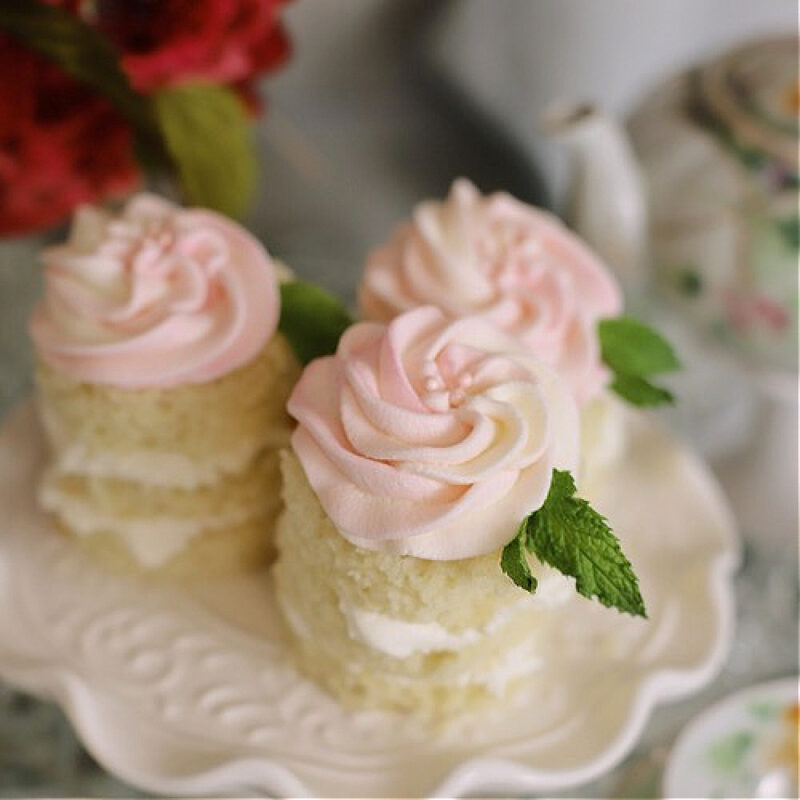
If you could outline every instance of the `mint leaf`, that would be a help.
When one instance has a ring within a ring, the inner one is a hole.
[[[516,550],[523,545],[541,561],[574,578],[578,592],[588,598],[596,597],[603,605],[616,608],[625,613],[647,617],[636,576],[606,520],[584,500],[575,496],[576,489],[573,477],[569,472],[554,469],[550,489],[543,505],[524,520],[518,535],[504,550],[501,562],[504,572],[525,589],[524,572],[519,572],[519,556]]]
[[[647,378],[657,374],[678,370],[681,365],[670,344],[655,331],[644,324],[628,316],[602,320],[597,324],[603,362],[615,373],[611,389],[633,405],[642,406],[653,406],[674,402],[674,397],[670,392],[649,382]]]
[[[341,333],[354,322],[344,307],[333,295],[313,284],[301,281],[293,281],[281,284],[281,313],[279,323],[279,329],[288,339],[299,360],[305,364],[318,357],[335,353]]]
[[[597,324],[603,361],[615,372],[644,377],[680,369],[680,364],[670,344],[654,330],[642,323],[627,316],[602,320]]]
[[[190,203],[211,208],[233,217],[240,218],[245,211],[254,189],[257,167],[250,143],[249,123],[242,103],[232,90],[226,87],[207,83],[192,83],[159,90],[153,96],[156,117],[169,153],[175,164],[187,199]]]
[[[525,551],[526,530],[523,523],[516,537],[504,547],[501,557],[501,569],[518,587],[535,594],[538,582],[530,570]]]
[[[616,375],[611,384],[611,389],[621,397],[633,405],[641,407],[651,407],[674,402],[674,396],[667,390],[654,385],[643,378],[622,373]]]

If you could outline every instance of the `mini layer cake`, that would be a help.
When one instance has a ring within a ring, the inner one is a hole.
[[[123,568],[174,575],[218,575],[262,564],[272,551],[272,529],[281,507],[278,449],[287,443],[291,427],[284,405],[300,369],[286,340],[276,331],[280,307],[276,267],[259,243],[236,224],[210,211],[182,209],[152,195],[139,195],[117,215],[86,206],[78,211],[68,243],[44,251],[46,294],[32,317],[31,330],[38,360],[37,381],[39,408],[53,456],[40,487],[41,504],[54,515],[60,529],[78,538],[88,549]]]
[[[289,410],[299,423],[282,463],[286,509],[278,526],[279,557],[274,567],[279,604],[291,631],[300,668],[348,705],[409,711],[434,723],[512,698],[541,664],[555,609],[574,592],[574,581],[533,560],[530,567],[540,582],[535,596],[521,591],[500,570],[500,550],[514,538],[524,517],[545,502],[554,469],[573,470],[578,459],[578,411],[568,384],[500,329],[477,317],[452,321],[435,307],[424,307],[399,316],[388,325],[361,322],[344,333],[335,356],[318,359],[307,367],[289,400]]]
[[[582,448],[584,473],[609,463],[624,443],[619,402],[605,390],[610,374],[601,361],[597,327],[599,320],[620,315],[623,300],[615,279],[600,259],[553,215],[523,203],[503,192],[484,196],[466,179],[457,180],[445,202],[425,201],[414,210],[413,217],[395,230],[389,241],[369,254],[358,294],[363,317],[386,323],[399,313],[431,303],[453,318],[475,314],[500,326],[537,357],[558,371],[569,382],[582,413],[585,438]]]

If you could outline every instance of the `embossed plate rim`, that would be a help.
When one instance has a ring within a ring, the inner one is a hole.
[[[36,641],[43,634],[26,620],[25,591],[14,586],[20,566],[17,537],[0,533],[0,598],[10,613],[0,616],[0,676],[24,689],[55,699],[64,708],[78,734],[92,754],[111,771],[132,784],[163,794],[247,794],[268,792],[284,796],[335,794],[320,790],[320,770],[330,769],[330,762],[301,776],[278,757],[255,756],[244,743],[234,752],[201,737],[178,737],[158,729],[157,721],[134,714],[130,703],[108,694],[104,686],[91,685],[92,674],[85,663],[71,663],[52,651],[53,641]],[[520,794],[574,787],[598,776],[618,762],[637,740],[656,704],[688,694],[709,681],[718,669],[731,641],[733,620],[732,576],[738,561],[738,548],[729,511],[713,479],[697,460],[688,460],[719,527],[720,548],[708,555],[707,570],[702,573],[710,607],[716,611],[716,637],[699,663],[678,669],[660,666],[641,678],[626,707],[627,716],[603,752],[580,767],[558,770],[537,768],[506,758],[483,756],[465,758],[431,780],[422,795],[453,796],[480,793]],[[23,468],[28,454],[24,427],[32,425],[29,406],[12,413],[0,434],[0,477],[3,459]],[[214,618],[222,639],[248,634]],[[125,738],[147,742],[152,750],[135,753],[136,747]],[[69,548],[67,544],[41,537],[42,546]],[[14,514],[6,506],[7,523],[14,529]],[[386,794],[408,795],[401,785]],[[340,782],[337,794],[350,794]],[[10,457],[9,444],[17,444],[17,451]],[[33,548],[35,544],[25,541],[22,546]]]

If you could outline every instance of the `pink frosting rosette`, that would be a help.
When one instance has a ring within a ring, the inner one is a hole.
[[[181,208],[156,196],[143,194],[132,199],[118,216],[88,205],[78,209],[68,243],[45,250],[45,296],[32,315],[31,334],[43,361],[77,380],[126,388],[166,387],[210,381],[248,362],[260,351],[277,329],[280,304],[274,265],[262,246],[238,225],[211,211]]]
[[[429,305],[400,315],[387,325],[367,322],[354,325],[343,334],[336,354],[309,363],[289,400],[288,410],[299,421],[291,443],[321,504],[342,535],[358,547],[435,560],[463,559],[495,551],[513,539],[524,516],[541,506],[549,490],[553,468],[575,470],[578,458],[579,423],[577,407],[567,382],[500,329],[478,316],[452,320]]]
[[[554,216],[518,201],[503,192],[483,197],[469,181],[456,180],[446,202],[424,202],[415,209],[412,220],[398,228],[386,245],[370,253],[359,289],[360,308],[366,318],[384,321],[418,305],[435,304],[452,317],[478,313],[506,330],[537,356],[566,376],[579,403],[584,403],[600,390],[608,378],[601,362],[596,327],[599,318],[619,315],[622,297],[614,279],[598,258]]]

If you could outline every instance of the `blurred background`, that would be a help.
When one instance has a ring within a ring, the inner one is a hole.
[[[797,7],[791,0],[771,0],[757,4],[736,0],[678,0],[671,2],[624,0],[504,0],[500,8],[486,0],[454,2],[347,0],[331,6],[319,0],[300,1],[286,11],[297,51],[290,65],[265,86],[270,100],[270,122],[260,131],[264,172],[261,197],[252,221],[274,237],[273,247],[285,247],[300,256],[317,242],[307,240],[305,247],[292,238],[291,225],[319,229],[336,238],[335,251],[358,263],[422,197],[442,197],[455,176],[468,175],[485,191],[501,188],[526,200],[560,208],[565,200],[567,164],[565,153],[542,130],[541,115],[554,101],[590,101],[624,116],[660,82],[751,37],[797,31]],[[292,213],[301,207],[316,223],[305,226],[305,214]],[[352,292],[352,279],[343,288]]]
[[[257,188],[242,217],[247,226],[302,277],[320,282],[351,304],[365,255],[423,198],[444,196],[455,177],[468,176],[484,191],[501,189],[564,214],[619,270],[632,306],[672,336],[688,367],[674,385],[682,401],[664,420],[703,451],[729,494],[745,537],[745,556],[738,582],[740,622],[734,651],[723,676],[703,694],[658,712],[636,753],[602,782],[585,788],[585,796],[655,794],[660,766],[678,729],[712,700],[739,686],[797,672],[797,219],[798,5],[793,0],[365,0],[297,0],[275,7],[292,48],[277,40],[244,87],[237,76],[227,78],[249,107]],[[0,415],[31,390],[31,356],[25,325],[40,288],[38,249],[65,235],[68,203],[59,219],[39,215],[34,203],[22,214],[21,159],[18,137],[34,136],[14,127],[22,103],[13,59],[0,59]],[[0,687],[0,796],[133,796],[135,792],[104,773],[79,746],[56,707]],[[75,196],[82,201],[122,193],[141,178],[133,167],[117,181]],[[172,85],[133,71],[134,59],[123,63],[144,95]],[[149,185],[180,193],[181,171],[165,179],[155,169],[145,179]],[[64,89],[53,84],[52,107],[64,102]],[[186,3],[164,0],[179,20]],[[168,141],[169,157],[181,165],[181,152]],[[49,108],[47,89],[38,88],[38,104]],[[12,16],[15,46],[25,37]],[[146,0],[136,0],[143,14],[156,13]],[[51,3],[75,13],[82,3]],[[113,14],[105,32],[115,35]]]

